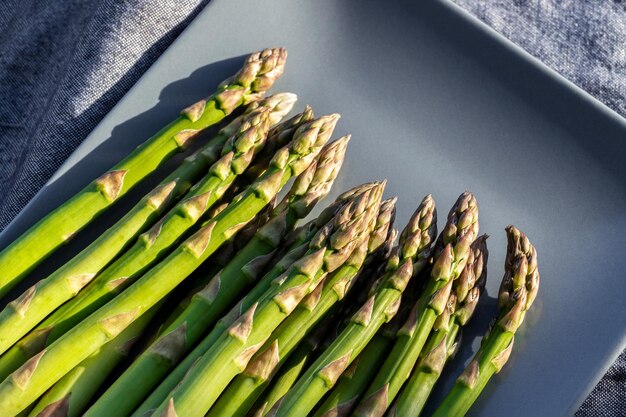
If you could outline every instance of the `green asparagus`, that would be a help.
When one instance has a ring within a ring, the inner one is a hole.
[[[328,329],[334,317],[330,316],[328,322],[325,321],[316,327],[312,333],[307,336],[298,346],[281,367],[277,373],[271,380],[270,384],[252,408],[256,411],[248,416],[250,417],[263,417],[273,406],[277,402],[285,395],[305,370],[317,353],[321,344],[328,333]]]
[[[165,306],[169,313],[166,319],[162,321],[155,334],[155,338],[160,337],[191,303],[194,295],[205,287],[215,275],[221,271],[254,237],[261,227],[265,226],[270,219],[270,216],[276,207],[276,197],[250,222],[239,231],[235,236],[225,243],[196,271],[182,284],[175,291],[170,297],[176,299],[176,306]],[[208,218],[212,218],[215,216],[210,214]],[[225,204],[225,208],[229,204]]]
[[[382,192],[375,188],[374,192],[365,194],[356,204],[345,207],[330,228],[323,228],[311,242],[309,249],[303,258],[291,266],[290,270],[277,281],[264,296],[249,309],[243,312],[235,322],[216,341],[191,369],[179,385],[157,409],[154,414],[159,415],[164,410],[173,410],[177,413],[188,416],[202,416],[206,413],[222,391],[233,378],[244,370],[251,357],[258,351],[274,329],[293,311],[301,300],[316,287],[325,276],[340,267],[352,253],[357,242],[369,233],[368,227],[376,214]]]
[[[506,230],[508,239],[507,252],[505,263],[505,271],[498,297],[500,312],[493,327],[484,338],[478,351],[435,412],[433,417],[459,417],[464,416],[476,400],[492,376],[500,371],[508,360],[512,351],[515,333],[523,321],[526,313],[531,306],[537,294],[540,278],[537,266],[537,254],[534,247],[523,233],[513,226],[508,226]]]
[[[157,312],[162,303],[159,303],[135,321],[118,336],[95,352],[64,376],[49,390],[43,396],[38,402],[34,409],[30,412],[29,417],[45,417],[59,415],[67,417],[76,417],[80,416],[97,391],[111,372],[127,355],[132,346]]]
[[[221,84],[215,94],[183,110],[180,117],[162,129],[111,169],[92,182],[33,226],[0,253],[0,298],[19,282],[37,265],[146,177],[178,151],[186,147],[193,138],[202,130],[217,123],[244,102],[254,99],[271,87],[275,80],[282,74],[287,54],[281,47],[262,51],[249,56],[239,72]]]
[[[308,248],[311,240],[326,223],[331,222],[340,210],[346,205],[351,203],[362,194],[371,191],[377,184],[369,183],[354,188],[342,194],[314,220],[294,231],[283,246],[291,248],[285,253],[276,255],[281,259],[258,281],[256,286],[238,303],[237,307],[219,321],[209,334],[194,348],[133,413],[131,417],[138,417],[148,414],[162,402],[183,377],[199,357],[203,355],[215,342],[217,338],[231,325],[239,312],[249,309],[271,286],[273,282],[295,262],[302,257]]]
[[[341,301],[352,286],[353,282],[365,260],[367,254],[376,251],[386,240],[395,209],[395,199],[384,201],[381,205],[371,236],[366,235],[345,263],[330,276],[323,280],[317,287],[272,334],[270,338],[251,360],[243,373],[237,376],[223,393],[207,415],[211,417],[244,417],[250,408],[261,394],[274,374],[282,365],[304,337]]]
[[[409,318],[399,331],[394,347],[368,389],[363,399],[355,411],[355,417],[381,417],[398,393],[413,368],[436,319],[443,311],[452,287],[452,283],[459,275],[466,265],[471,244],[478,234],[478,211],[475,198],[471,193],[465,192],[459,197],[449,213],[446,224],[436,245],[443,246],[436,258],[426,287]]]
[[[88,415],[95,416],[113,413],[118,416],[129,415],[135,408],[201,338],[215,321],[232,305],[246,287],[255,281],[284,237],[294,226],[299,219],[305,217],[319,200],[328,193],[341,167],[349,138],[343,138],[324,147],[318,158],[295,181],[290,191],[280,204],[273,210],[269,223],[260,229],[249,243],[201,290],[194,295],[188,307],[164,330],[162,335],[141,355],[134,362],[91,408]],[[135,383],[139,379],[143,380],[142,384]]]
[[[263,147],[269,127],[269,108],[260,107],[249,114],[236,133],[228,139],[222,151],[222,157],[212,165],[207,175],[191,188],[183,200],[179,203],[156,224],[138,239],[137,243],[124,253],[110,268],[123,280],[133,279],[157,260],[159,255],[166,253],[168,248],[176,243],[183,233],[197,222],[207,209],[212,206],[232,183],[237,175],[244,171],[251,161],[257,148]],[[4,352],[55,309],[74,296],[93,279],[106,262],[98,262],[100,258],[97,254],[110,247],[109,240],[117,238],[116,231],[112,231],[111,236],[106,240],[90,246],[71,262],[68,263],[47,278],[40,281],[0,313],[0,353]]]
[[[373,377],[389,352],[393,344],[393,338],[383,335],[379,331],[341,376],[329,395],[322,404],[315,412],[314,417],[328,417],[332,416],[341,417],[348,417],[352,412]]]
[[[316,157],[331,133],[338,119],[337,114],[318,119],[299,128],[290,146],[283,148],[277,152],[269,169],[225,209],[184,242],[163,261],[151,269],[140,279],[107,304],[92,314],[39,354],[33,357],[0,384],[0,401],[9,415],[17,413],[25,408],[66,373],[94,351],[120,333],[133,321],[167,294],[252,218],[275,196],[291,176],[300,174]]]
[[[272,123],[273,125],[268,134],[268,140],[266,144],[256,157],[252,165],[244,172],[241,181],[253,181],[266,170],[269,162],[277,150],[285,146],[291,141],[296,130],[303,124],[311,121],[315,118],[312,108],[307,105],[302,112],[297,114],[286,120],[278,124]]]
[[[385,324],[372,339],[357,358],[351,364],[341,376],[324,401],[315,411],[314,417],[328,417],[333,416],[342,417],[351,415],[368,386],[387,356],[393,345],[397,331],[408,315],[410,309],[416,297],[411,289],[417,276],[414,276],[404,292],[399,310],[390,322]],[[396,247],[390,255],[387,264],[392,271],[399,263],[399,248]]]
[[[314,119],[314,115],[310,106],[305,106],[304,111],[276,125],[271,128],[265,145],[256,157],[252,165],[236,181],[221,199],[225,201],[231,201],[233,197],[246,187],[263,172],[267,169],[270,159],[277,149],[284,146],[291,140],[296,129],[301,125]],[[188,305],[193,294],[208,284],[212,277],[230,262],[236,252],[244,247],[247,242],[240,244],[235,242],[227,243],[207,261],[211,264],[207,271],[193,284],[196,288],[173,310],[161,328],[158,335],[172,323]],[[245,232],[246,227],[236,235],[238,236]],[[215,215],[207,213],[209,219]],[[251,103],[251,106],[264,100]],[[235,240],[242,241],[241,237]],[[273,119],[273,123],[277,120]]]
[[[469,258],[458,279],[454,281],[452,290],[444,312],[437,319],[421,354],[420,359],[411,376],[401,391],[396,401],[389,412],[389,417],[402,416],[418,416],[421,412],[446,363],[453,355],[457,348],[461,329],[470,319],[475,309],[486,280],[488,254],[486,242],[487,236],[483,235],[475,240],[471,247]]]
[[[38,284],[36,293],[29,295],[24,317],[17,315],[16,309],[8,308],[0,314],[0,327],[13,325],[17,319],[22,329],[26,329],[46,315],[62,302],[76,294],[85,284],[89,283],[80,293],[49,316],[27,335],[0,357],[0,380],[4,378],[84,318],[111,299],[114,295],[134,281],[146,268],[164,254],[164,248],[175,240],[177,232],[198,216],[186,216],[189,209],[197,206],[197,196],[208,187],[199,187],[156,225],[138,239],[137,243],[116,261],[93,279],[96,272],[110,261],[112,252],[126,240],[125,235],[135,213],[152,212],[154,222],[172,196],[179,197],[189,188],[190,183],[202,176],[208,167],[215,161],[228,140],[235,137],[243,138],[257,130],[260,138],[263,134],[260,123],[267,117],[277,120],[289,111],[295,101],[295,94],[276,94],[260,102],[265,106],[259,107],[259,101],[251,104],[245,114],[236,119],[220,131],[218,135],[205,146],[189,158],[164,181],[162,185],[146,197],[126,216],[69,263]],[[20,333],[14,324],[12,335],[0,336],[0,346],[5,347],[13,342]],[[269,114],[261,109],[269,108]],[[214,197],[207,200],[207,206]],[[218,190],[215,197],[223,192]],[[162,191],[170,191],[169,196]]]
[[[430,247],[436,233],[436,217],[433,199],[428,195],[422,202],[401,235],[400,242],[400,264],[398,268],[391,267],[372,295],[354,315],[346,327],[332,343],[309,368],[282,400],[275,410],[275,417],[301,416],[308,415],[320,400],[335,384],[340,375],[361,352],[385,322],[389,321],[397,312],[400,302],[401,295],[413,275],[413,264],[423,250]]]

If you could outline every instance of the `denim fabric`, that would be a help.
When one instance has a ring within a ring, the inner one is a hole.
[[[0,231],[17,214],[96,125],[196,15],[209,0],[180,0],[173,2],[154,0],[68,0],[52,2],[33,0],[2,0],[0,8]],[[622,115],[626,115],[626,5],[620,0],[454,0],[490,25]],[[579,410],[576,416],[626,416],[626,351],[611,368]]]
[[[68,0],[48,2],[36,0],[2,0],[0,7],[0,230],[8,224],[98,123],[181,32],[209,0],[179,0],[175,2],[152,0]]]

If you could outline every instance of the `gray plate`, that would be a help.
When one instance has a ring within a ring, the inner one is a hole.
[[[123,156],[187,104],[203,96],[240,65],[242,55],[268,46],[285,45],[290,53],[287,70],[275,89],[298,92],[301,106],[309,102],[319,114],[337,111],[343,114],[338,133],[353,133],[347,161],[334,193],[364,181],[389,178],[387,195],[399,195],[398,224],[402,225],[423,195],[431,192],[438,203],[441,220],[460,191],[471,189],[479,199],[482,231],[491,235],[488,295],[464,340],[474,345],[461,351],[434,398],[438,400],[475,349],[495,307],[494,298],[501,278],[505,245],[504,226],[513,222],[526,232],[539,250],[542,281],[539,297],[520,332],[511,360],[490,385],[470,414],[488,416],[557,416],[571,414],[624,346],[626,331],[625,275],[626,263],[626,180],[625,123],[622,119],[450,4],[436,0],[413,2],[356,1],[214,0],[93,132],[2,236],[3,245]],[[112,216],[106,216],[35,274],[43,275],[112,222]]]

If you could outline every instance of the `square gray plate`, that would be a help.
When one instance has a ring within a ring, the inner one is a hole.
[[[333,194],[361,182],[389,178],[386,194],[400,196],[397,225],[403,225],[423,194],[434,194],[442,221],[457,195],[466,189],[472,190],[479,199],[482,231],[490,234],[489,298],[483,299],[478,316],[464,336],[472,344],[460,353],[446,374],[444,383],[434,395],[437,403],[476,347],[495,309],[494,298],[501,278],[505,244],[504,226],[512,222],[526,232],[539,250],[542,284],[539,297],[521,330],[510,363],[495,377],[470,414],[485,416],[558,416],[572,414],[624,345],[626,332],[626,279],[626,209],[626,125],[622,119],[451,4],[441,0],[413,2],[356,1],[214,0],[93,132],[56,175],[2,235],[2,246],[111,165],[175,115],[180,108],[204,96],[240,65],[244,54],[270,46],[286,46],[290,54],[286,72],[273,91],[294,91],[300,96],[299,109],[308,102],[319,114],[338,111],[343,115],[337,134],[351,132],[353,137],[344,169]],[[39,277],[59,264],[114,220],[108,214],[35,273]]]

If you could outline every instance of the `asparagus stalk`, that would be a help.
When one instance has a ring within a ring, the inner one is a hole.
[[[64,376],[49,390],[45,393],[28,415],[30,417],[46,417],[53,416],[76,417],[80,416],[97,391],[114,368],[127,356],[129,351],[163,303],[159,303],[135,321],[118,336],[95,352]]]
[[[413,263],[421,252],[430,246],[435,237],[436,219],[434,201],[428,195],[422,202],[401,235],[400,242],[400,264],[398,268],[391,267],[374,293],[356,313],[346,327],[297,382],[280,403],[275,411],[275,417],[299,416],[308,415],[325,393],[332,389],[340,375],[361,352],[377,332],[380,327],[394,316],[399,307],[401,295],[413,275]]]
[[[478,211],[475,198],[471,193],[465,192],[457,200],[448,215],[447,222],[436,245],[443,247],[435,259],[430,278],[412,313],[399,332],[393,349],[368,389],[363,399],[355,411],[355,416],[364,417],[381,417],[398,393],[414,366],[437,317],[443,312],[454,281],[464,268],[469,256],[470,246],[478,233]]]
[[[295,181],[290,191],[280,204],[272,211],[272,218],[232,260],[224,269],[216,274],[207,286],[194,295],[188,307],[163,331],[161,336],[127,369],[91,408],[88,414],[92,416],[114,414],[120,416],[130,414],[150,392],[178,363],[190,349],[194,347],[212,324],[229,308],[245,289],[249,285],[258,277],[287,232],[291,230],[299,219],[305,217],[319,200],[328,193],[341,167],[348,141],[346,137],[324,147],[319,156]],[[136,380],[142,380],[142,384],[137,384]]]
[[[325,321],[321,325],[316,327],[314,331],[301,343],[298,346],[281,367],[267,388],[257,402],[253,407],[254,413],[248,413],[249,417],[264,417],[280,399],[285,395],[306,369],[316,354],[320,345],[327,335],[330,323]]]
[[[269,119],[276,121],[290,110],[295,100],[295,95],[287,93],[275,95],[250,105],[245,114],[237,118],[221,130],[216,137],[189,158],[128,214],[70,262],[35,287],[38,289],[26,293],[28,317],[16,316],[24,330],[48,313],[57,305],[72,296],[112,259],[112,254],[126,241],[130,227],[135,225],[139,215],[148,212],[152,221],[185,192],[193,182],[203,175],[206,170],[218,157],[227,140],[234,135],[242,136],[253,132],[254,123],[262,122],[259,113],[260,109],[269,108]],[[4,378],[84,318],[111,299],[118,292],[138,277],[139,273],[164,253],[163,247],[175,238],[175,233],[170,233],[170,240],[162,238],[173,225],[182,224],[181,219],[190,222],[189,218],[183,217],[195,200],[189,197],[168,214],[166,219],[154,227],[160,231],[157,236],[154,229],[145,233],[131,249],[89,283],[78,295],[55,311],[27,335],[0,357],[0,380]],[[8,321],[7,325],[14,323],[17,310],[8,307],[0,316]],[[20,333],[13,336],[0,337],[8,346]],[[46,301],[44,305],[37,305],[36,298]],[[23,305],[18,302],[14,306]],[[221,189],[216,195],[222,194]]]
[[[270,88],[276,79],[282,74],[287,54],[283,48],[274,48],[255,53],[249,56],[239,72],[221,84],[216,93],[183,110],[181,116],[163,128],[116,165],[84,188],[33,226],[0,253],[0,298],[4,296],[38,264],[120,198],[177,152],[185,148],[200,131],[217,123],[243,103],[253,99]]]
[[[348,417],[352,412],[371,380],[375,375],[393,345],[393,338],[378,332],[355,360],[346,370],[341,376],[329,395],[322,404],[315,412],[314,417],[328,417],[332,416],[341,417]]]
[[[266,387],[272,377],[280,368],[302,340],[345,296],[352,286],[353,282],[365,260],[367,254],[376,251],[386,239],[395,210],[395,199],[382,202],[371,236],[365,235],[348,260],[329,277],[322,281],[318,286],[281,324],[272,334],[270,338],[251,360],[244,372],[237,376],[222,394],[206,416],[212,417],[225,416],[244,417]]]
[[[275,405],[288,391],[294,384],[312,360],[317,348],[317,343],[308,343],[306,338],[287,359],[284,365],[280,367],[276,376],[272,378],[268,387],[253,407],[254,412],[250,413],[250,417],[261,417],[273,411]],[[381,206],[376,228],[370,237],[368,249],[370,253],[365,260],[364,267],[353,281],[361,282],[363,287],[369,287],[368,283],[372,281],[373,277],[377,276],[380,262],[385,263],[390,256],[392,248],[398,233],[396,229],[390,228],[385,241],[381,245],[379,240],[383,233],[386,213],[391,213],[391,206],[395,206],[395,199],[384,201]],[[354,300],[358,301],[358,294],[352,294],[349,299],[344,300],[345,308],[352,304]],[[395,215],[394,209],[388,222],[390,226],[393,222]],[[311,336],[319,342],[315,337],[319,330],[319,325]],[[349,293],[358,293],[360,289],[353,289]],[[352,190],[342,196],[351,195]]]
[[[276,124],[292,107],[292,103],[286,106],[286,98],[276,101],[275,97],[286,94],[279,94],[252,103],[247,108],[263,106],[275,109],[270,115],[270,120],[273,125],[269,132],[265,145],[255,157],[253,162],[244,173],[244,175],[239,177],[222,198],[226,202],[231,201],[234,196],[244,189],[263,172],[267,169],[270,160],[276,150],[286,145],[293,138],[293,134],[299,126],[314,119],[313,110],[306,105],[304,111],[283,122]],[[234,253],[244,247],[247,241],[242,244],[237,244],[237,248],[233,248],[233,242],[220,249],[210,260],[213,265],[207,273],[195,283],[198,289],[205,286],[215,274],[221,270],[232,258]],[[182,301],[180,308],[176,308],[165,322],[161,330],[165,330],[171,323],[184,309],[190,301],[190,296]],[[215,206],[208,213],[208,218],[212,218],[218,212],[211,214]],[[240,236],[245,231],[246,227],[236,235]],[[233,251],[230,255],[225,252],[229,250]],[[236,238],[239,242],[242,238]],[[226,206],[227,202],[221,205]]]
[[[233,181],[250,163],[257,147],[263,147],[269,126],[269,108],[262,107],[252,111],[236,133],[227,140],[222,151],[223,156],[211,166],[209,173],[188,192],[184,199],[173,208],[165,217],[139,238],[137,242],[114,263],[109,270],[122,280],[133,280],[154,262],[176,242],[187,229],[195,224],[206,210],[214,204]],[[40,281],[0,313],[0,353],[4,352],[48,315],[63,303],[76,295],[99,271],[111,258],[100,261],[100,253],[108,250],[110,242],[118,238],[115,229],[105,236],[105,240],[91,245],[76,258],[62,267],[46,279]]]
[[[396,416],[418,416],[421,412],[446,363],[453,355],[457,348],[461,329],[470,319],[475,309],[486,280],[488,253],[486,243],[487,235],[482,235],[472,244],[468,260],[458,279],[454,281],[452,290],[443,314],[438,317],[433,327],[433,331],[429,337],[420,356],[420,360],[408,381],[402,389],[396,402],[389,412],[389,417]]]
[[[389,323],[385,324],[341,376],[322,404],[316,410],[314,417],[347,416],[351,415],[371,381],[375,376],[393,345],[397,331],[408,315],[412,302],[412,296],[410,287],[405,292],[398,312]],[[399,248],[395,248],[387,263],[391,269],[397,268],[399,261]],[[415,275],[409,285],[413,286]]]
[[[289,119],[273,126],[268,133],[268,138],[265,144],[255,157],[253,162],[235,181],[221,199],[227,202],[246,188],[266,170],[270,161],[277,150],[288,144],[291,140],[295,131],[301,124],[312,121],[314,118],[313,110],[307,105],[303,111]],[[264,100],[251,103],[251,107]]]
[[[204,329],[222,314],[236,296],[257,279],[259,273],[267,263],[288,232],[292,230],[298,220],[306,216],[315,205],[320,200],[328,193],[341,167],[349,137],[344,137],[326,146],[320,154],[318,161],[314,161],[295,181],[291,190],[281,203],[272,213],[272,219],[267,225],[261,228],[248,245],[238,251],[237,255],[227,263],[227,267],[217,274],[207,283],[208,287],[203,288],[192,298],[192,302],[185,312],[168,327],[165,332],[176,331],[184,322],[191,323],[199,330]],[[193,345],[197,339],[190,336],[191,327],[187,326],[187,344]],[[205,293],[214,291],[216,287],[218,292],[214,295],[215,301],[208,300]],[[221,283],[228,283],[228,287],[222,287]],[[248,271],[254,265],[254,271]],[[215,308],[209,312],[207,308]]]
[[[484,338],[478,351],[433,415],[437,417],[456,417],[464,416],[476,400],[492,376],[500,371],[508,360],[512,351],[515,333],[523,321],[527,311],[531,306],[537,294],[540,278],[537,266],[537,255],[534,247],[523,233],[513,226],[508,226],[506,230],[508,239],[507,252],[505,263],[505,272],[500,289],[498,298],[500,311],[493,327]]]
[[[279,277],[295,262],[303,256],[308,248],[308,242],[297,247],[282,257],[278,263],[268,271],[254,288],[230,312],[220,319],[211,331],[176,367],[159,385],[135,411],[132,415],[134,417],[152,413],[157,406],[161,403],[184,376],[199,357],[209,350],[218,338],[234,321],[238,317],[239,311],[249,308],[264,294],[274,281]],[[92,417],[99,415],[90,409],[87,416]],[[98,402],[93,406],[100,408]]]
[[[377,184],[368,183],[357,187],[341,195],[314,220],[294,231],[284,246],[291,247],[286,253],[277,255],[280,259],[259,281],[255,287],[244,297],[238,305],[239,309],[243,311],[248,309],[266,293],[276,279],[287,270],[287,268],[303,256],[309,246],[310,241],[325,224],[332,221],[336,215],[343,207],[356,199],[362,194],[372,190]],[[210,349],[218,338],[234,321],[235,310],[221,319],[212,330],[180,363],[160,384],[134,412],[131,417],[139,417],[150,413],[161,403],[184,376],[198,358]],[[90,414],[90,410],[86,417],[94,417],[98,414]]]
[[[176,291],[178,292],[171,295],[176,298],[176,304],[172,309],[167,306],[169,314],[167,318],[161,322],[155,334],[155,338],[160,337],[191,303],[193,296],[206,286],[214,276],[227,266],[230,261],[252,240],[261,227],[267,224],[273,211],[276,207],[276,199],[273,199],[256,217],[239,231],[233,238],[226,242],[186,281]],[[209,215],[210,219],[215,215]],[[225,208],[229,204],[225,204]]]
[[[242,180],[247,181],[254,181],[266,170],[270,161],[277,150],[285,146],[291,141],[296,130],[303,124],[311,121],[315,118],[312,108],[307,105],[303,111],[280,123],[273,125],[268,134],[268,140],[266,144],[256,157],[254,163],[246,171],[242,176]]]
[[[293,311],[301,300],[316,287],[325,276],[340,267],[351,254],[357,242],[369,233],[368,225],[375,216],[380,202],[383,187],[379,187],[372,192],[365,194],[356,204],[347,206],[340,212],[330,228],[323,228],[313,240],[305,256],[291,267],[262,298],[249,309],[245,311],[198,361],[181,382],[158,408],[155,414],[159,415],[165,410],[188,416],[202,416],[206,413],[229,382],[238,374],[244,370],[249,360],[268,338],[273,330]]]
[[[92,314],[39,354],[28,361],[0,384],[0,402],[4,405],[6,414],[16,413],[25,408],[66,373],[98,348],[116,336],[138,317],[155,304],[192,272],[239,229],[253,218],[273,198],[292,175],[298,175],[314,160],[331,133],[338,119],[337,114],[321,118],[299,128],[291,145],[280,150],[276,155],[269,169],[225,209],[184,242],[163,261],[149,271],[140,279],[113,300]]]
[[[270,161],[276,150],[286,145],[291,140],[296,129],[301,125],[314,119],[313,109],[307,105],[301,113],[297,114],[289,119],[274,125],[269,131],[267,140],[264,147],[260,151],[253,162],[243,174],[236,181],[222,198],[225,201],[229,201],[239,192],[244,189],[262,173],[266,170]],[[243,244],[238,245],[235,249],[231,243],[229,248],[222,247],[219,252],[214,255],[210,261],[213,265],[209,272],[206,273],[196,282],[197,290],[209,283],[210,279],[226,265],[234,255],[238,251],[246,245],[247,241]],[[190,296],[182,300],[180,305],[174,309],[160,330],[158,335],[170,325],[188,305],[192,294],[198,291],[194,291]],[[251,103],[250,107],[257,103],[261,103],[267,107],[273,107],[264,103],[267,99]],[[272,124],[276,123],[279,119],[272,119]],[[230,254],[226,253],[227,249],[231,251]]]
[[[280,259],[290,252],[296,252],[301,245],[308,242],[316,235],[318,231],[334,218],[339,211],[348,203],[363,194],[378,186],[377,182],[372,182],[359,185],[339,195],[334,202],[324,209],[316,218],[297,228],[287,235],[285,239],[284,244],[280,246],[274,257],[276,259]],[[251,292],[257,292],[259,295],[263,293],[267,287],[260,291],[255,287]],[[269,282],[271,281],[262,280],[259,284],[264,281]],[[283,269],[280,273],[284,272]]]

